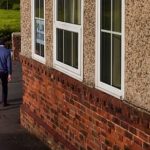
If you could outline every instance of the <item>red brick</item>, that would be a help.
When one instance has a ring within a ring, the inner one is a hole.
[[[130,146],[130,149],[133,150],[142,150],[144,149],[140,146],[136,144],[134,144]]]
[[[137,132],[136,128],[130,127],[129,126],[129,131],[134,134],[135,134],[136,136]]]
[[[115,129],[117,133],[124,135],[125,130],[121,127],[119,126],[115,126]]]
[[[139,137],[144,140],[144,141],[149,142],[149,140],[148,137],[149,139],[148,135],[147,135],[144,133],[140,131],[139,130],[138,135]]]
[[[105,140],[105,144],[110,147],[112,147],[112,144],[110,140],[106,139]]]
[[[124,136],[120,134],[118,134],[118,142],[123,142],[123,140]]]
[[[125,122],[121,121],[121,127],[122,127],[127,130],[128,130],[128,124]]]
[[[120,125],[120,121],[121,122],[118,118],[114,117],[113,116],[112,120],[115,124]]]
[[[21,109],[21,124],[33,133],[38,134],[39,138],[43,138],[45,140],[50,136],[54,138],[57,144],[58,140],[63,146],[63,150],[72,150],[72,146],[78,149],[84,149],[91,148],[94,150],[111,149],[123,149],[128,147],[132,150],[136,149],[137,150],[141,147],[142,144],[145,149],[149,146],[148,145],[150,138],[148,135],[147,121],[143,121],[145,117],[148,121],[149,115],[145,115],[138,110],[111,96],[93,88],[90,88],[78,81],[54,69],[49,69],[42,64],[39,63],[34,60],[26,58],[21,55],[21,59],[23,67],[24,93],[23,100],[23,107],[27,107],[32,113],[27,112],[23,109]],[[50,133],[52,128],[55,133]],[[141,122],[141,124],[136,124],[137,121]],[[34,128],[36,128],[36,132],[34,132]],[[70,145],[66,149],[66,145]]]
[[[146,150],[150,150],[150,143],[145,143],[144,141],[143,145],[143,149]]]
[[[125,136],[125,137],[129,138],[131,141],[133,139],[133,135],[127,131],[126,130],[124,134]]]
[[[137,137],[134,136],[134,142],[138,145],[142,147],[142,145],[143,141]]]
[[[114,145],[113,148],[113,150],[120,150],[120,147],[118,145]]]

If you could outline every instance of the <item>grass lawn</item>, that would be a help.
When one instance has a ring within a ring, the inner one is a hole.
[[[12,30],[13,31],[20,31],[20,11],[16,10],[8,10],[0,9],[0,30],[4,28],[5,27],[6,27]]]

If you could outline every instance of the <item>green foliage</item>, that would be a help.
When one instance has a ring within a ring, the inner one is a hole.
[[[20,12],[17,10],[6,10],[0,9],[0,30],[4,28],[8,28],[9,25],[9,29],[10,28],[14,31],[20,31]]]
[[[19,5],[20,4],[20,0],[0,0],[0,9],[11,9],[15,6],[12,5],[17,4]],[[20,8],[20,7],[19,6],[19,8]]]
[[[11,35],[13,31],[13,29],[9,26],[2,26],[4,27],[0,29],[0,41],[5,42],[5,44],[7,48],[11,48]]]
[[[6,25],[1,28],[0,29],[0,40],[2,41],[6,41],[11,39],[11,34],[13,31],[13,29],[9,26]]]
[[[11,36],[12,32],[19,32],[20,30],[20,12],[17,10],[8,10],[0,9],[0,41],[2,41],[6,42],[6,40],[9,46],[8,47],[12,46],[10,44]]]
[[[13,4],[13,5],[12,9],[15,10],[20,10],[20,4]]]

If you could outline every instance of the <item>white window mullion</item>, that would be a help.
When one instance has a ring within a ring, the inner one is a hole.
[[[41,6],[40,0],[39,1],[39,19],[40,17],[40,10],[41,12],[40,8],[40,4]]]
[[[78,19],[80,19],[80,24],[82,24],[82,19],[81,19],[83,14],[80,12],[78,14],[81,14],[81,16],[78,16]],[[83,2],[80,2],[80,3],[78,2],[78,8],[80,8],[81,7],[82,8],[83,7]],[[78,10],[81,11],[81,10]],[[79,0],[78,0],[79,1]]]
[[[68,31],[77,32],[81,29],[81,26],[73,24],[71,24],[64,22],[57,21],[55,25],[57,28],[60,28]]]
[[[73,10],[72,17],[72,22],[74,25],[75,21],[74,19],[76,18],[74,17],[75,13],[75,0],[73,0],[73,5],[72,3],[73,7],[72,5]]]
[[[71,62],[72,60],[71,65],[73,66],[74,59],[73,54],[73,46],[74,48],[73,41],[73,33],[71,33],[71,53],[72,57],[71,55],[72,59]]]
[[[41,18],[40,17],[41,8],[40,10],[41,2],[40,0],[38,1],[39,3],[39,16],[37,17]],[[41,43],[39,43],[39,54],[41,57]]]
[[[64,62],[64,54],[65,56],[64,51],[65,47],[64,46],[65,46],[64,39],[64,29],[63,31],[63,64]]]
[[[102,32],[113,34],[120,35],[121,37],[122,33],[113,31],[101,29],[101,33]]]
[[[113,1],[111,0],[111,86],[112,84],[112,64],[113,66],[112,61],[112,54],[113,56],[112,52],[113,54],[112,49],[112,36],[113,38],[112,29],[112,20],[113,14],[113,10],[112,5],[113,7]]]
[[[39,0],[39,19],[41,16],[40,17],[41,11],[40,7],[41,5],[41,1]],[[39,53],[41,57],[41,42],[39,45],[40,48],[40,52]]]
[[[74,59],[73,54],[73,33],[71,33],[71,56],[72,58],[71,62],[72,60],[71,65],[73,66]],[[74,2],[75,4],[75,0],[71,0],[73,1],[72,4],[73,5],[72,8],[73,9],[72,12],[73,10],[72,17],[72,23],[74,24],[75,21],[74,20],[75,16],[74,18],[75,12],[74,8],[75,9],[74,5],[75,6]]]
[[[122,4],[122,11],[121,20],[122,21],[121,28],[121,34],[122,32],[121,40],[121,49],[122,47],[121,56],[122,60],[121,61],[121,68],[122,66],[121,71],[121,87],[122,91],[123,91],[124,91],[125,86],[124,88],[124,86],[125,74],[124,76],[125,72],[124,74],[125,68],[125,52],[124,47],[125,49],[125,26],[124,28],[125,24],[125,5],[124,5],[121,3],[124,3],[124,0],[120,3]],[[125,98],[124,97],[124,93],[125,92],[123,92],[122,93],[122,98],[121,99]]]
[[[66,1],[64,0],[64,23],[66,20],[66,14],[65,9]]]

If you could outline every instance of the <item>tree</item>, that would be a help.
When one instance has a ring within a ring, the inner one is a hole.
[[[0,0],[0,9],[12,9],[14,4],[18,4],[19,5],[20,4],[20,0]]]

